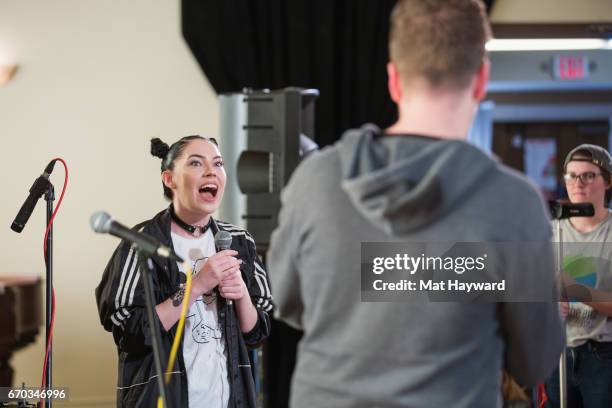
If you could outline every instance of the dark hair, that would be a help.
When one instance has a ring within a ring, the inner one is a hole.
[[[465,87],[480,67],[486,54],[485,43],[491,36],[491,30],[482,1],[478,0],[399,0],[392,11],[390,22],[389,49],[390,59],[396,66],[403,84],[409,79],[416,77],[425,78],[431,86],[455,89]]]
[[[193,140],[199,139],[208,141],[218,146],[216,139],[204,137],[199,135],[189,135],[181,138],[170,146],[157,137],[150,140],[150,151],[152,155],[161,159],[161,172],[174,169],[174,163],[176,159],[180,157],[187,144]],[[162,183],[164,196],[172,201],[173,195],[172,190]]]

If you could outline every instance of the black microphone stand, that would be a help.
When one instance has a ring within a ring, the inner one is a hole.
[[[51,223],[53,218],[55,194],[53,184],[49,181],[49,177],[53,169],[56,159],[53,159],[46,167],[42,175],[36,179],[30,190],[30,194],[23,204],[11,226],[11,229],[18,233],[22,231],[39,199],[43,194],[47,203],[46,210],[46,220],[45,229],[48,228],[45,244],[44,258],[46,270],[45,295],[45,311],[46,341],[45,345],[46,367],[44,374],[45,378],[45,383],[41,385],[46,390],[52,390],[52,349],[51,326],[53,315],[53,226]],[[52,407],[52,402],[50,397],[45,398],[45,407],[48,408]],[[20,401],[19,406],[28,407],[30,405],[24,401]],[[36,406],[42,405],[37,403]]]
[[[567,372],[566,360],[567,356],[567,348],[564,347],[559,360],[559,394],[560,408],[567,408],[567,388],[566,384]],[[557,255],[557,268],[559,275],[563,273],[563,241],[561,225],[561,215],[556,220],[556,226],[558,242]],[[562,300],[565,300],[565,289],[562,285],[561,290]],[[564,320],[564,327],[566,324]]]
[[[156,323],[155,312],[155,298],[152,281],[153,267],[150,258],[151,254],[146,252],[141,248],[134,244],[134,246],[137,250],[139,269],[142,272],[144,281],[147,316],[149,323],[154,360],[160,397],[162,398],[163,407],[167,407],[166,389],[162,365],[161,352],[162,350],[160,340],[161,336],[158,325]]]
[[[52,316],[53,286],[53,224],[50,225],[46,241],[46,251],[45,255],[46,273],[46,345],[48,345],[48,356],[46,368],[45,385],[45,389],[50,390],[52,387],[52,338],[50,341],[50,332]],[[45,197],[47,203],[46,210],[47,226],[51,223],[53,212],[53,202],[55,199],[54,189],[53,185],[49,181]],[[50,398],[45,398],[45,408],[52,408],[52,402]]]

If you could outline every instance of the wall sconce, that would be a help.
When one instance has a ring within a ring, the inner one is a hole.
[[[17,71],[19,66],[15,65],[0,65],[0,86],[1,86],[5,84],[11,80]]]

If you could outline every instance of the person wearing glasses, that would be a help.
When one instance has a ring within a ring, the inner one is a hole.
[[[595,211],[594,217],[577,217],[554,222],[555,235],[560,221],[563,246],[563,278],[567,301],[560,302],[560,310],[567,323],[567,407],[612,407],[612,244],[612,217],[608,208],[612,194],[611,181],[612,159],[608,151],[597,145],[584,144],[573,149],[566,157],[564,164],[564,182],[571,203],[592,203]],[[559,374],[557,370],[545,384],[545,397],[548,401],[546,407],[559,407]],[[559,237],[555,236],[555,241],[559,242]]]

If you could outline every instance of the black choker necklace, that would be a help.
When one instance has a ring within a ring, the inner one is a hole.
[[[173,221],[180,227],[191,234],[196,238],[201,236],[206,233],[210,226],[212,222],[212,217],[209,217],[209,220],[207,224],[203,226],[195,225],[191,225],[185,222],[178,217],[174,210],[172,206],[170,209],[171,216]]]

